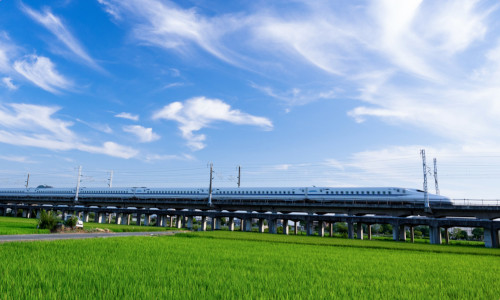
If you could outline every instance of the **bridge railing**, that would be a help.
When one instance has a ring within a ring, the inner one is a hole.
[[[452,199],[454,205],[475,206],[500,206],[500,199]]]

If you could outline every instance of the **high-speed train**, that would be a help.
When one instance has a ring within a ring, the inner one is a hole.
[[[212,200],[227,200],[231,199],[252,200],[272,200],[295,201],[299,200],[310,201],[345,201],[349,200],[362,201],[407,202],[424,202],[424,190],[395,187],[362,187],[350,188],[318,187],[253,187],[251,188],[213,188],[212,193]],[[111,188],[107,187],[99,188],[92,188],[80,187],[78,199],[112,198],[129,199],[182,199],[203,200],[209,198],[209,188],[151,188],[141,187]],[[0,188],[0,197],[31,198],[36,197],[64,198],[75,197],[77,188],[44,188]],[[429,203],[438,202],[442,204],[453,204],[450,198],[429,193]]]

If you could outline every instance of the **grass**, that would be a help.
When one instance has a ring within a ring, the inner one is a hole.
[[[8,217],[0,217],[0,235],[28,234],[37,234],[50,233],[48,229],[37,229],[37,219],[31,219]]]
[[[0,217],[0,235],[25,234],[37,234],[50,233],[49,230],[40,230],[36,228],[38,220],[36,219],[32,219],[8,217]],[[113,232],[148,232],[163,231],[173,229],[173,228],[164,227],[146,226],[123,225],[111,224],[102,224],[89,222],[84,224],[84,230],[91,231],[95,230],[96,228],[107,229]]]
[[[275,298],[312,299],[351,298],[360,299],[497,299],[500,294],[500,251],[496,249],[481,249],[472,247],[425,245],[412,245],[379,241],[363,241],[231,232],[199,232],[166,237],[137,237],[0,244],[0,299],[113,299],[117,298],[232,299],[271,299]],[[432,250],[441,248],[462,248],[458,253]],[[416,246],[422,248],[415,252],[405,246]],[[489,250],[483,254],[477,250]]]

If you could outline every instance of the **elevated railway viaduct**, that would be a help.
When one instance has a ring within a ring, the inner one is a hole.
[[[264,199],[241,199],[237,198],[222,200],[213,199],[210,207],[207,200],[196,200],[188,197],[182,198],[140,199],[113,197],[85,198],[75,202],[73,197],[0,197],[0,215],[6,215],[9,210],[15,212],[22,211],[23,217],[32,217],[38,215],[41,210],[56,210],[64,214],[79,214],[87,223],[92,212],[94,215],[94,222],[103,223],[110,222],[114,215],[116,224],[129,224],[134,217],[138,225],[150,225],[152,216],[156,216],[156,225],[192,229],[194,216],[201,220],[200,230],[207,230],[207,224],[210,220],[212,230],[220,229],[222,217],[227,220],[229,230],[235,230],[235,220],[241,224],[240,229],[249,232],[256,223],[259,232],[264,232],[266,222],[270,233],[277,233],[279,224],[288,224],[294,222],[293,230],[296,234],[298,222],[304,222],[308,235],[318,234],[323,237],[328,226],[331,232],[335,222],[347,222],[349,238],[364,238],[363,228],[367,228],[368,238],[371,239],[371,224],[392,224],[394,240],[406,240],[406,233],[408,228],[412,242],[414,237],[414,227],[421,225],[429,226],[431,244],[441,244],[441,228],[462,227],[484,227],[485,247],[499,247],[499,238],[500,222],[494,219],[500,219],[500,201],[482,202],[471,203],[467,201],[453,205],[437,202],[431,204],[431,210],[425,210],[423,202],[407,203],[396,203],[384,200],[376,201],[351,200],[345,201],[303,201]],[[289,234],[289,226],[282,226],[284,234]],[[447,229],[445,235],[446,243],[449,238]]]

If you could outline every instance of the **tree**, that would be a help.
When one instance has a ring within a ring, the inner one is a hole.
[[[38,222],[38,228],[41,229],[48,229],[52,232],[54,232],[58,223],[58,219],[56,217],[55,213],[52,211],[46,212],[48,211],[42,210],[41,209],[41,213],[40,218]]]
[[[484,228],[478,227],[476,229],[475,227],[472,231],[473,238],[477,240],[481,240],[482,236],[484,236]]]
[[[78,219],[76,216],[71,216],[73,217],[68,218],[64,223],[65,226],[70,227],[73,229],[74,229],[77,223]]]

